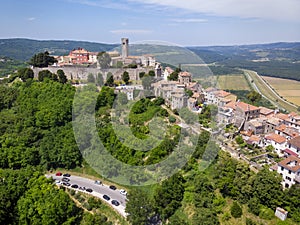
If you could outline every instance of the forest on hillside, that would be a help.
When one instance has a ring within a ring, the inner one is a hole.
[[[53,182],[43,177],[46,171],[58,168],[69,169],[80,168],[87,165],[82,156],[74,137],[72,125],[72,107],[75,91],[69,82],[62,82],[53,75],[37,80],[28,77],[23,81],[17,77],[5,80],[0,85],[0,224],[56,224],[60,225],[75,224],[81,225],[102,224],[108,225],[118,223],[110,216],[106,216],[100,201],[94,200],[83,200],[83,198],[56,186]],[[157,184],[138,188],[128,186],[128,201],[126,210],[130,215],[123,224],[144,225],[161,223],[174,225],[227,224],[269,224],[292,225],[300,222],[300,186],[294,186],[290,189],[282,190],[279,175],[265,169],[256,174],[251,171],[247,165],[233,159],[228,155],[221,151],[213,141],[209,141],[210,136],[209,132],[202,132],[197,139],[196,148],[192,156],[183,169],[169,178]],[[96,115],[97,131],[104,144],[114,157],[128,164],[135,165],[142,165],[155,163],[162,160],[172,152],[178,141],[179,127],[175,124],[176,120],[165,110],[161,106],[164,100],[144,98],[134,104],[133,109],[129,117],[132,131],[136,137],[143,139],[149,134],[149,128],[146,124],[155,114],[169,123],[168,135],[164,138],[162,144],[148,152],[139,152],[122,145],[119,139],[115,135],[110,123],[110,111],[116,96],[112,88],[104,86],[97,94]],[[203,155],[207,148],[213,152],[218,150],[218,156],[206,171],[201,169]],[[278,205],[289,211],[288,220],[283,222],[274,217],[274,210]],[[213,108],[207,106],[199,116],[199,122],[209,124]],[[25,69],[16,74],[24,79],[28,71]],[[84,208],[78,206],[74,198],[84,202]],[[95,91],[95,86],[89,85],[84,88]],[[82,102],[89,101],[90,96],[83,96]],[[124,104],[125,98],[119,98],[120,103]],[[106,166],[116,169],[111,163]]]

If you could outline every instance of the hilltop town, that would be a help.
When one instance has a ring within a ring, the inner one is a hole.
[[[71,50],[68,56],[54,56],[57,62],[51,66],[46,68],[33,68],[36,77],[39,71],[47,69],[54,73],[59,69],[63,69],[68,79],[73,79],[86,80],[88,75],[92,74],[96,80],[99,72],[106,82],[110,73],[113,76],[115,92],[126,94],[128,100],[134,100],[134,90],[142,91],[146,88],[142,85],[143,76],[152,72],[151,88],[153,96],[163,98],[166,106],[173,110],[177,111],[183,108],[187,108],[194,113],[201,113],[203,107],[213,105],[218,108],[216,119],[221,126],[232,128],[222,130],[219,144],[223,150],[227,150],[233,156],[248,163],[253,169],[258,170],[267,165],[272,170],[277,171],[282,177],[282,187],[288,188],[295,184],[300,184],[300,160],[299,156],[300,150],[300,117],[296,112],[292,112],[285,114],[276,109],[271,109],[261,106],[256,106],[240,101],[237,96],[227,91],[221,90],[215,87],[203,88],[201,84],[193,80],[193,74],[187,71],[183,71],[167,66],[163,68],[153,55],[130,56],[129,38],[121,38],[121,54],[116,50],[99,54],[105,54],[109,59],[106,67],[101,67],[98,52],[90,52],[81,48]],[[130,84],[125,84],[122,80],[122,73],[127,72],[129,76]]]

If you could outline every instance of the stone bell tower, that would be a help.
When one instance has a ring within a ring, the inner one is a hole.
[[[128,53],[129,49],[128,50],[129,46],[129,39],[127,38],[123,38],[121,39],[122,43],[122,58],[123,60],[128,57]]]

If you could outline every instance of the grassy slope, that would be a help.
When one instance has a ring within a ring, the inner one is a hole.
[[[273,103],[281,108],[285,109],[290,112],[294,111],[295,112],[297,111],[297,107],[287,102],[281,98],[276,95],[272,90],[260,77],[256,72],[249,70],[244,70],[245,74],[248,75],[251,80],[253,80],[253,82],[259,90],[259,92],[263,95]]]

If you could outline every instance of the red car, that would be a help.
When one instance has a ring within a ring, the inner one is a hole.
[[[62,173],[61,172],[57,172],[56,175],[57,176],[62,176]]]

